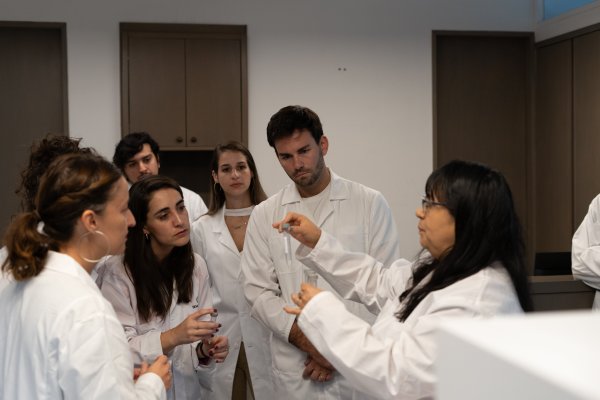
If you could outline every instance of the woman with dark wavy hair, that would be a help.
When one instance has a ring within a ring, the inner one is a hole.
[[[286,228],[292,236],[302,243],[295,255],[307,266],[316,271],[346,298],[364,303],[378,318],[372,326],[350,314],[333,294],[303,283],[300,292],[291,297],[299,308],[285,308],[290,313],[298,315],[299,326],[310,340],[335,368],[353,384],[359,398],[408,399],[429,399],[434,397],[436,378],[433,368],[436,352],[434,332],[440,320],[450,317],[490,317],[501,314],[521,313],[532,309],[523,257],[524,247],[519,223],[508,184],[500,173],[480,164],[454,160],[433,172],[427,181],[421,207],[416,211],[420,243],[424,249],[415,263],[399,259],[388,269],[367,255],[346,252],[334,238],[314,225],[306,217],[290,213],[275,227],[281,230]]]
[[[220,325],[210,320],[210,314],[214,312],[208,274],[204,260],[192,251],[190,242],[189,221],[180,186],[170,178],[158,175],[149,177],[133,184],[130,189],[129,207],[136,219],[136,226],[129,229],[124,256],[116,256],[108,260],[101,291],[112,304],[129,340],[130,346],[144,357],[152,358],[162,354],[168,355],[172,361],[173,371],[173,387],[168,393],[168,399],[199,399],[203,387],[211,387],[211,370],[214,366],[213,360],[218,363],[223,362],[228,353],[228,342],[226,336],[214,336]]]

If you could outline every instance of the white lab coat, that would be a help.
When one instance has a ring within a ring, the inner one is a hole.
[[[203,259],[195,254],[196,263],[193,274],[193,293],[191,303],[177,304],[177,296],[175,292],[170,311],[163,322],[159,317],[154,317],[148,322],[141,321],[137,309],[137,300],[135,294],[135,289],[125,269],[122,256],[113,256],[107,262],[101,292],[113,306],[118,318],[124,329],[130,346],[140,352],[144,357],[153,359],[163,353],[160,338],[161,333],[177,326],[190,314],[202,308],[212,308],[212,297],[208,279],[208,273]],[[167,394],[169,399],[200,399],[201,387],[210,388],[212,379],[211,374],[214,369],[214,361],[209,366],[199,365],[196,349],[198,342],[189,344],[179,345],[167,355],[172,362],[173,384]]]
[[[133,363],[123,330],[110,304],[103,298],[91,277],[75,260],[64,254],[50,251],[43,271],[37,276],[23,282],[11,281],[0,293],[0,399],[101,399],[166,398],[165,389],[160,377],[152,373],[142,375],[134,386],[133,377]]]
[[[190,225],[208,211],[207,207],[201,197],[196,193],[182,186],[181,186],[183,197],[184,203],[188,212],[189,222],[190,220]]]
[[[434,371],[436,355],[435,331],[440,320],[452,317],[489,317],[499,314],[523,313],[508,272],[497,262],[475,274],[451,285],[427,295],[404,322],[399,322],[394,314],[400,310],[399,296],[405,289],[412,274],[411,263],[402,259],[398,260],[389,268],[385,268],[370,256],[358,253],[349,253],[330,235],[323,231],[318,243],[313,250],[300,245],[296,254],[303,263],[323,276],[344,296],[362,302],[375,312],[379,312],[377,319],[372,326],[348,312],[340,301],[329,292],[322,292],[313,297],[306,305],[298,318],[298,325],[315,346],[352,385],[356,391],[354,399],[433,399],[435,392],[436,377]]]
[[[269,347],[271,332],[250,316],[250,307],[243,294],[240,279],[240,264],[241,256],[226,225],[224,218],[224,209],[222,208],[213,216],[205,215],[195,222],[192,229],[192,243],[195,251],[201,255],[206,261],[213,290],[213,303],[219,314],[218,320],[222,325],[220,333],[228,337],[230,346],[230,352],[224,363],[217,365],[214,377],[213,392],[208,398],[218,400],[231,398],[233,380],[241,342],[244,342],[254,393],[256,399],[275,399],[272,380],[270,351]]]
[[[581,224],[575,233],[572,240],[572,271],[574,278],[582,281],[589,286],[597,290],[592,308],[595,310],[600,310],[600,278],[600,195],[594,198],[589,206],[588,212]]]
[[[11,275],[3,270],[2,267],[4,263],[8,256],[8,252],[6,246],[3,246],[0,250],[0,292],[1,292],[3,288],[9,284],[12,279],[12,275]]]
[[[308,399],[332,399],[349,398],[351,391],[341,375],[335,375],[332,381],[325,383],[318,383],[301,378],[307,355],[288,342],[289,333],[295,318],[282,310],[285,305],[292,305],[291,294],[298,291],[303,278],[303,265],[294,258],[289,266],[284,253],[283,237],[272,227],[272,223],[279,221],[290,211],[309,215],[293,182],[273,196],[255,207],[248,224],[241,266],[242,280],[245,295],[252,306],[252,315],[268,327],[273,333],[271,344],[275,389],[281,398]],[[332,172],[330,196],[317,225],[330,232],[342,242],[346,248],[370,254],[388,265],[399,257],[398,236],[391,212],[383,196],[378,192],[363,185],[340,178]],[[347,308],[364,319],[373,321],[374,317],[361,304],[345,301]],[[328,289],[332,289],[323,279],[319,279],[318,286]],[[298,242],[292,239],[292,252],[298,246]]]

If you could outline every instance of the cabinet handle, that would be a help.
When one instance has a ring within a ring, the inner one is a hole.
[[[176,141],[177,143],[181,143],[183,142],[183,138],[181,136],[177,136],[179,137],[176,137]]]
[[[190,141],[193,143],[196,143],[197,142],[197,138],[195,137],[191,137]]]

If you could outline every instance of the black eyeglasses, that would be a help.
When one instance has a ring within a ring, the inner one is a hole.
[[[447,203],[445,202],[437,202],[427,198],[424,195],[421,200],[421,206],[425,214],[426,213],[433,207],[436,206],[440,206],[447,207]]]

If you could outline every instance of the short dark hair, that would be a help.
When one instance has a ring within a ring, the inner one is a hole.
[[[148,144],[156,158],[159,162],[159,144],[146,132],[134,132],[124,136],[116,146],[113,158],[113,163],[122,171],[124,171],[125,165],[130,159],[143,149],[144,144]]]
[[[270,146],[275,148],[274,142],[280,138],[290,136],[297,130],[308,130],[316,142],[319,143],[320,139],[323,135],[323,130],[321,122],[317,114],[309,108],[297,105],[287,106],[281,109],[271,117],[267,127],[267,139]]]
[[[410,287],[399,296],[402,307],[396,316],[403,322],[424,298],[430,293],[447,287],[484,269],[495,261],[499,261],[509,274],[521,306],[524,311],[531,311],[532,307],[524,258],[524,245],[521,225],[517,216],[511,191],[505,178],[500,172],[478,163],[454,160],[434,171],[428,178],[425,188],[426,197],[444,203],[455,221],[455,243],[440,259],[427,258],[416,263]]]

